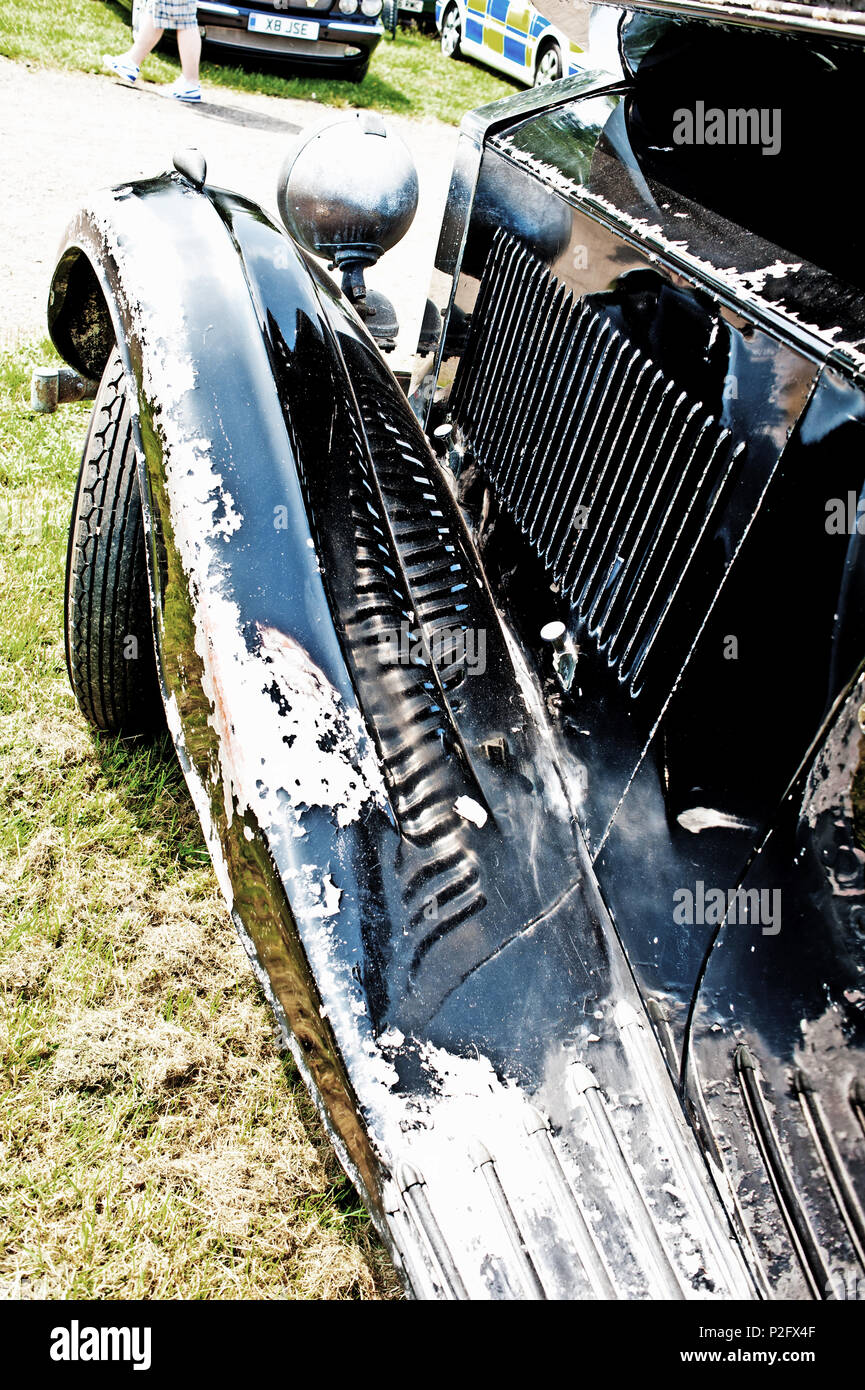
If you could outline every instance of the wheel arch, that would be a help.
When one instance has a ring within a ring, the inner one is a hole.
[[[115,342],[120,342],[119,324],[113,321],[106,288],[100,277],[98,264],[81,246],[74,244],[67,247],[54,273],[48,305],[48,324],[50,337],[61,356],[76,370],[93,380],[99,380]]]
[[[220,191],[196,190],[173,174],[96,196],[71,224],[53,277],[48,314],[50,334],[61,356],[88,375],[99,377],[116,342],[126,372],[146,529],[157,653],[166,704],[177,706],[172,732],[179,747],[192,725],[207,743],[196,711],[188,707],[189,671],[199,672],[212,696],[224,673],[201,669],[234,644],[238,663],[270,666],[256,633],[277,631],[303,652],[345,708],[361,719],[317,557],[301,477],[326,446],[331,418],[352,396],[331,323],[339,316],[344,331],[369,339],[330,281],[254,203]],[[221,771],[229,781],[248,777],[241,748],[221,749]],[[202,760],[212,768],[216,749]],[[309,391],[316,376],[322,390]]]
[[[563,78],[568,75],[568,61],[564,45],[558,32],[550,27],[540,35],[536,43],[532,75],[535,79],[542,56],[550,49],[554,49],[558,51]]]
[[[327,315],[342,315],[347,330],[370,340],[329,281],[255,204],[169,175],[95,195],[69,225],[53,277],[48,308],[49,334],[62,357],[89,376],[99,375],[116,343],[128,381],[146,530],[158,666],[168,723],[223,892],[248,949],[261,964],[258,973],[291,1035],[294,1058],[307,1080],[342,1160],[382,1230],[381,1168],[356,1107],[342,1056],[368,1050],[369,1042],[328,1024],[307,960],[320,935],[328,866],[346,858],[339,920],[353,933],[361,895],[352,878],[370,816],[386,821],[380,769],[373,756],[335,625],[301,488],[302,430],[292,423],[293,391],[309,397],[310,372],[325,363],[335,383],[351,395]],[[287,777],[283,724],[304,723],[304,789]],[[327,389],[315,395],[316,419],[327,437]],[[272,325],[284,324],[280,381]],[[261,766],[273,773],[268,796],[262,793]],[[262,756],[249,758],[251,741]]]

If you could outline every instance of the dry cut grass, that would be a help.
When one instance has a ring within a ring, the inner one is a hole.
[[[83,723],[68,691],[62,644],[62,587],[68,511],[86,419],[85,407],[66,408],[53,417],[32,417],[26,405],[29,365],[49,355],[43,350],[0,356],[0,1116],[0,1295],[47,1298],[368,1298],[397,1296],[394,1275],[355,1194],[339,1168],[289,1056],[280,1047],[273,1021],[221,902],[190,801],[168,742],[137,747],[94,736]]]

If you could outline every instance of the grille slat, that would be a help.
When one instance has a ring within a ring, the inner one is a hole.
[[[702,463],[706,456],[706,436],[711,426],[705,417],[701,423],[696,417],[703,414],[701,406],[694,406],[689,413],[682,436],[672,452],[666,474],[672,485],[663,501],[659,496],[659,506],[648,514],[646,523],[650,537],[643,564],[634,577],[626,599],[630,608],[628,627],[628,649],[632,646],[646,612],[649,601],[657,586],[656,579],[659,569],[664,572],[664,558],[675,536],[681,533],[681,524],[676,524],[688,510],[687,500],[680,498],[684,479],[690,476],[685,468],[676,477],[676,467],[689,444],[688,437],[696,424],[696,438],[690,446],[693,456]]]
[[[490,330],[498,344],[497,354],[482,357],[478,364],[477,376],[465,408],[466,417],[478,431],[483,428],[491,402],[489,387],[492,383],[492,376],[499,366],[506,363],[510,329],[518,319],[519,295],[516,291],[519,280],[519,271],[527,256],[524,252],[508,258],[503,262],[502,293],[495,299],[490,321]]]
[[[657,640],[665,617],[678,594],[686,577],[693,568],[697,548],[692,547],[678,567],[672,554],[668,568],[670,573],[679,575],[663,598],[663,605],[635,660],[632,678],[635,684],[640,680],[644,666]],[[718,510],[721,499],[745,454],[745,444],[739,444],[733,452],[709,503],[706,513],[706,530]],[[715,448],[711,462],[723,451],[720,440]]]
[[[527,405],[527,414],[530,420],[529,430],[525,430],[518,449],[514,450],[518,473],[509,489],[515,510],[520,511],[523,496],[530,484],[533,492],[540,474],[539,447],[544,437],[544,424],[554,407],[560,379],[573,336],[574,303],[572,294],[562,295],[558,312],[551,326],[550,337],[555,343],[553,358],[546,366],[546,371],[536,370],[537,387]]]
[[[657,405],[663,385],[661,374],[648,363],[642,363],[631,400],[623,415],[622,432],[613,441],[611,461],[616,463],[607,494],[601,497],[601,513],[594,518],[584,561],[578,567],[571,591],[580,610],[587,605],[587,596],[593,593],[598,580],[598,575],[607,553],[609,540],[617,517],[621,511],[629,482],[639,461],[639,443],[641,434]],[[621,436],[625,440],[616,457],[616,449]]]
[[[616,369],[621,360],[621,343],[617,334],[606,342],[592,387],[586,399],[571,451],[571,458],[578,462],[569,481],[567,471],[563,471],[562,482],[550,505],[550,510],[556,519],[549,542],[548,552],[550,564],[554,571],[558,571],[562,553],[569,541],[573,544],[573,518],[579,515],[577,508],[582,506],[598,455],[594,439],[602,431],[604,419],[609,418],[608,402],[610,395],[615,393]],[[612,357],[614,361],[609,371],[604,370],[605,363]]]
[[[572,315],[573,299],[560,285],[553,298],[541,332],[537,334],[529,378],[530,392],[525,402],[524,412],[530,418],[538,419],[548,412],[550,400],[557,384],[557,362],[566,350],[568,325]],[[521,435],[515,429],[512,446],[513,477],[507,484],[510,495],[516,490],[518,485],[521,491],[528,474],[535,450],[530,439],[523,430]],[[551,340],[557,343],[554,360],[545,373],[541,368]]]
[[[615,368],[618,383],[613,401],[607,414],[598,416],[598,437],[591,466],[576,503],[574,514],[576,521],[571,527],[573,544],[569,555],[564,559],[560,553],[558,560],[561,576],[560,581],[565,592],[576,590],[576,580],[582,574],[595,535],[586,523],[595,499],[604,498],[609,473],[615,478],[616,448],[628,419],[639,377],[639,355],[622,345]],[[560,550],[564,551],[564,539]]]
[[[548,499],[557,482],[562,437],[566,437],[569,424],[578,408],[581,392],[597,346],[597,333],[591,333],[592,324],[587,311],[582,321],[577,323],[576,350],[568,364],[568,376],[558,412],[553,424],[540,464],[540,478],[541,488],[533,508],[533,522],[528,532],[531,542],[536,543],[538,530],[543,528],[549,517]]]
[[[590,627],[594,625],[597,631],[610,630],[611,643],[617,636],[638,565],[646,562],[646,536],[650,535],[649,522],[657,507],[660,493],[681,443],[687,418],[687,398],[680,392],[673,402],[668,416],[656,437],[650,466],[640,482],[620,544],[622,562],[616,573],[615,589],[603,596],[606,602],[598,613],[599,603],[594,606],[589,616]]]
[[[495,286],[499,277],[503,260],[507,250],[507,243],[500,238],[493,247],[487,274],[482,282],[475,305],[474,315],[485,320],[503,306],[495,303],[491,304]],[[463,410],[467,417],[471,416],[473,403],[479,388],[478,373],[470,359],[473,344],[466,344],[464,359],[467,370],[462,374],[461,379],[454,383],[453,396],[454,410]],[[476,340],[474,347],[479,347]]]
[[[697,558],[706,559],[720,500],[742,465],[745,450],[706,408],[677,385],[603,313],[587,301],[579,302],[523,245],[501,230],[494,239],[451,397],[452,416],[474,458],[490,481],[498,505],[512,519],[573,608],[578,622],[633,694],[644,687],[648,671],[657,667],[670,680],[685,661],[702,622],[701,602],[678,602],[686,574],[706,588],[705,603],[711,603],[724,574],[709,578]]]
[[[519,379],[521,369],[524,365],[524,344],[523,325],[526,308],[532,318],[536,315],[543,284],[542,267],[530,264],[528,273],[518,275],[514,293],[514,301],[505,328],[503,338],[505,346],[503,358],[503,368],[511,384],[511,389],[491,410],[489,396],[482,404],[483,417],[477,429],[477,436],[482,445],[494,438],[500,457],[504,446],[504,437],[501,426],[513,404],[515,381]]]
[[[543,467],[550,457],[567,413],[572,394],[577,389],[580,367],[589,345],[586,330],[591,312],[584,305],[578,309],[572,310],[569,341],[557,376],[550,373],[550,386],[554,401],[558,397],[554,415],[549,421],[549,433],[545,429],[547,421],[539,418],[530,429],[527,445],[527,452],[546,440],[546,446],[539,462],[539,478],[544,476]],[[554,360],[553,369],[555,373],[557,365]],[[560,381],[566,382],[563,389]]]
[[[535,540],[533,521],[541,516],[538,504],[539,495],[543,495],[543,484],[549,470],[549,461],[556,446],[557,434],[566,413],[581,358],[579,354],[579,329],[584,317],[582,312],[561,359],[557,355],[553,362],[553,374],[541,401],[541,411],[556,407],[549,434],[545,435],[544,422],[546,415],[540,416],[530,423],[525,446],[524,480],[519,489],[513,491],[514,514],[526,518],[523,528],[531,541]],[[565,389],[558,392],[559,400],[555,400],[559,371],[564,378],[568,373]]]
[[[517,405],[532,378],[531,367],[539,356],[540,342],[539,326],[535,333],[535,343],[527,343],[520,333],[516,345],[517,358],[511,395],[498,426],[497,435],[502,453],[506,454],[508,441],[511,431],[518,423]],[[536,265],[527,279],[526,288],[528,299],[526,307],[532,321],[540,325],[540,321],[551,308],[544,275]]]

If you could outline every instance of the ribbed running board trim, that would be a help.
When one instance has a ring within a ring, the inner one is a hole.
[[[677,1181],[687,1192],[695,1210],[699,1212],[718,1267],[723,1270],[732,1290],[742,1286],[745,1272],[735,1256],[731,1242],[732,1232],[723,1232],[716,1224],[710,1198],[706,1187],[697,1175],[687,1152],[685,1137],[673,1118],[672,1097],[668,1096],[669,1080],[666,1073],[653,1065],[656,1055],[652,1042],[633,1007],[625,1001],[616,1006],[615,1019],[630,1070],[639,1083],[644,1100],[661,1131],[668,1159],[673,1163]]]
[[[744,1102],[759,1149],[779,1207],[798,1258],[815,1299],[822,1299],[830,1286],[830,1279],[782,1151],[765,1102],[754,1057],[745,1045],[739,1045],[734,1056],[734,1064]]]
[[[645,1257],[647,1269],[653,1272],[659,1296],[673,1300],[682,1300],[685,1296],[675,1271],[670,1262],[641,1188],[626,1157],[608,1112],[606,1098],[592,1072],[579,1062],[571,1068],[570,1083],[576,1097],[583,1100],[594,1136],[610,1172],[616,1190],[621,1194],[625,1211],[636,1241]]]
[[[813,1141],[821,1160],[831,1192],[860,1264],[865,1268],[865,1217],[824,1114],[820,1100],[806,1073],[798,1068],[794,1075],[794,1087]]]
[[[618,1295],[603,1256],[573,1191],[554,1147],[548,1121],[531,1105],[526,1111],[525,1124],[533,1149],[543,1166],[557,1208],[579,1257],[580,1263],[594,1292],[599,1299],[616,1300]]]
[[[513,1252],[521,1280],[529,1299],[546,1300],[546,1293],[531,1257],[528,1252],[524,1238],[497,1172],[494,1160],[486,1148],[478,1141],[474,1142],[470,1155],[475,1168],[483,1176],[500,1219],[507,1233]]]
[[[464,1300],[468,1298],[467,1291],[445,1240],[431,1209],[425,1190],[425,1180],[417,1170],[408,1164],[400,1164],[395,1175],[410,1215],[425,1238],[441,1271],[448,1294],[453,1300]]]

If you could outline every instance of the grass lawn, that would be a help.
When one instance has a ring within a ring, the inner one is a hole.
[[[63,652],[62,591],[69,509],[87,417],[87,406],[63,407],[55,416],[33,416],[28,409],[29,368],[54,356],[45,346],[0,355],[0,883],[0,1296],[64,1298],[363,1298],[396,1296],[394,1274],[347,1179],[341,1173],[293,1064],[278,1046],[274,1025],[220,899],[195,815],[169,744],[130,746],[87,730],[68,689]]]
[[[448,61],[440,53],[437,36],[400,28],[396,40],[383,39],[373,55],[369,72],[361,84],[292,75],[288,70],[252,59],[243,67],[211,61],[212,49],[202,64],[202,79],[215,86],[303,99],[314,99],[336,106],[371,108],[412,117],[432,117],[457,125],[465,111],[518,91],[514,83],[472,63]],[[96,72],[100,71],[103,52],[122,53],[132,43],[127,11],[113,0],[2,0],[0,7],[0,54],[35,64]],[[178,73],[178,63],[169,48],[147,58],[141,76],[153,82],[171,81]]]

